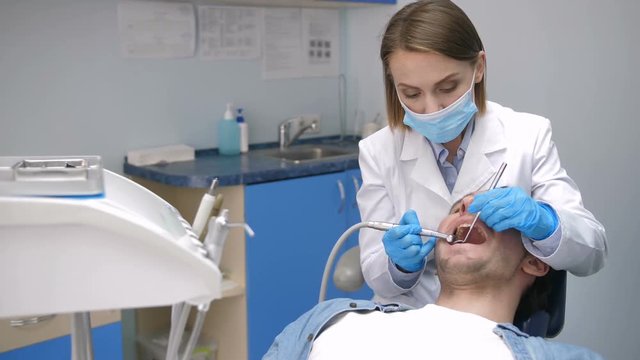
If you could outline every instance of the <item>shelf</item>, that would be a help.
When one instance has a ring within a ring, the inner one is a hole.
[[[243,286],[232,280],[228,279],[223,279],[222,284],[222,298],[227,298],[242,295],[246,292]]]

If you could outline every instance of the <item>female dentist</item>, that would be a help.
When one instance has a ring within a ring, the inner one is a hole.
[[[418,307],[434,301],[440,291],[432,252],[436,239],[423,243],[418,234],[420,226],[435,229],[448,212],[451,205],[463,196],[486,188],[502,162],[509,164],[496,189],[476,195],[469,211],[480,214],[480,220],[497,232],[512,228],[521,232],[523,242],[528,251],[556,269],[565,269],[580,277],[593,274],[603,266],[607,251],[605,230],[589,211],[585,209],[577,186],[562,167],[551,134],[550,121],[542,117],[519,112],[486,100],[485,81],[486,57],[482,43],[473,24],[461,9],[448,0],[429,0],[411,3],[396,13],[388,23],[382,42],[380,54],[383,65],[389,126],[361,141],[359,162],[364,182],[357,196],[362,220],[398,222],[402,225],[383,233],[363,228],[360,233],[361,261],[364,277],[380,302],[399,302]],[[471,244],[456,244],[462,254]]]

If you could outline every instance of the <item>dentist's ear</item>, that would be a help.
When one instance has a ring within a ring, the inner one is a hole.
[[[528,274],[538,277],[541,277],[545,275],[549,272],[549,265],[543,262],[539,259],[529,254],[523,259],[521,266],[523,271]]]

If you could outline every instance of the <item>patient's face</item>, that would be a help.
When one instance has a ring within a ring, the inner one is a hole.
[[[519,232],[511,229],[503,232],[495,232],[478,219],[466,243],[450,244],[442,240],[438,241],[436,248],[436,261],[439,275],[443,282],[464,284],[469,283],[475,284],[479,282],[499,278],[512,277],[519,268],[520,264],[526,253],[522,244]],[[468,205],[472,202],[474,196],[470,195],[464,198],[453,207],[451,213],[440,223],[439,230],[446,233],[455,234],[458,229],[472,223],[475,215],[467,212]],[[466,231],[459,231],[459,237],[464,238]]]

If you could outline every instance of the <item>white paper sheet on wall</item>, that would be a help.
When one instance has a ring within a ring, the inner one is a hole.
[[[264,41],[263,45],[264,49],[263,54],[263,79],[272,79],[292,77],[299,77],[302,75],[301,66],[302,60],[301,13],[301,9],[265,9],[264,14]]]
[[[320,76],[339,76],[340,23],[338,10],[324,9],[302,9],[277,8],[264,10],[263,79],[271,79]]]
[[[245,59],[255,59],[259,57],[261,52],[261,45],[260,32],[262,28],[262,9],[249,7],[236,7],[208,6],[204,5],[198,7],[199,53],[200,58],[214,60]]]
[[[178,3],[147,1],[130,1],[121,1],[118,5],[118,15],[121,51],[122,57],[145,58],[174,58],[195,56],[196,37],[195,16],[193,4],[187,3]]]
[[[302,9],[302,30],[304,49],[304,72],[306,76],[339,76],[340,42],[340,19],[338,10],[324,9]]]

